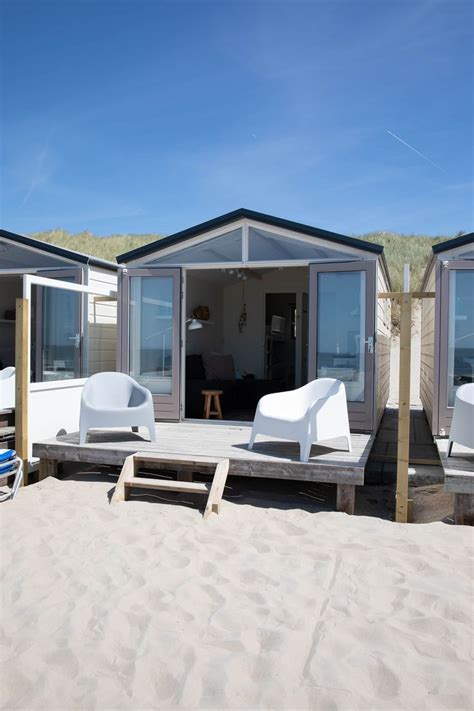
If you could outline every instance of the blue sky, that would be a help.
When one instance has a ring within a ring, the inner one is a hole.
[[[99,234],[157,232],[170,233],[241,206],[349,234],[381,229],[447,235],[473,229],[473,6],[470,0],[344,1],[189,2],[93,1],[3,0],[2,11],[1,224],[5,228],[24,233],[61,226],[74,232],[89,229]]]

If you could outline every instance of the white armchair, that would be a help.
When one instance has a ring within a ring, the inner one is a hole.
[[[10,409],[15,407],[15,367],[9,366],[0,371],[0,409]]]
[[[459,387],[456,391],[453,415],[450,430],[448,445],[447,456],[451,456],[453,445],[454,442],[470,448],[474,449],[474,383],[468,383]]]
[[[342,437],[346,438],[348,451],[352,451],[345,387],[341,381],[331,378],[320,378],[296,390],[266,395],[259,400],[248,447],[252,449],[257,435],[262,434],[300,442],[300,461],[308,462],[312,443]]]
[[[151,392],[139,384],[126,374],[113,372],[96,373],[88,379],[84,386],[81,399],[80,418],[80,445],[86,442],[87,432],[90,428],[130,426],[134,428],[140,425],[145,426],[148,430],[151,442],[156,440],[153,402]]]

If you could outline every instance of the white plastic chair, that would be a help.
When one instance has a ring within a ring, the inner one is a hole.
[[[257,434],[264,434],[288,440],[298,441],[300,445],[300,461],[308,462],[312,443],[344,436],[347,442],[348,452],[352,451],[345,386],[341,381],[331,378],[322,378],[313,381],[302,387],[295,390],[267,395],[261,398],[258,404],[248,448],[252,450]]]
[[[9,366],[0,371],[0,409],[10,409],[15,407],[15,367]]]
[[[156,441],[154,413],[152,396],[150,391],[125,374],[113,372],[96,373],[88,379],[84,386],[81,399],[80,418],[80,444],[86,443],[87,431],[92,428],[130,426],[134,428],[141,425],[147,427],[151,441]]]
[[[474,448],[474,383],[470,383],[460,386],[456,391],[453,415],[448,443],[447,457],[451,456],[451,452],[453,447],[454,442],[470,448]]]

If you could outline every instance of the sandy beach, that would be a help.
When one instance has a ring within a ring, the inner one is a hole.
[[[90,479],[62,481],[51,478],[22,490],[15,502],[1,505],[1,708],[50,711],[80,709],[120,710],[177,709],[323,709],[355,711],[375,710],[472,709],[473,529],[442,524],[400,525],[370,517],[249,505],[238,501],[224,501],[222,514],[203,522],[197,509],[139,499],[116,505],[108,504],[114,483]]]

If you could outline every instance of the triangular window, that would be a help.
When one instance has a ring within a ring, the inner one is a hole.
[[[169,265],[198,264],[236,262],[241,262],[242,258],[242,230],[239,228],[222,235],[176,251],[163,257],[158,256],[148,264]]]
[[[251,227],[249,230],[249,261],[280,261],[303,260],[312,260],[316,261],[330,259],[353,258],[353,255],[308,241],[304,241],[296,238],[291,238],[273,233],[264,230]]]

